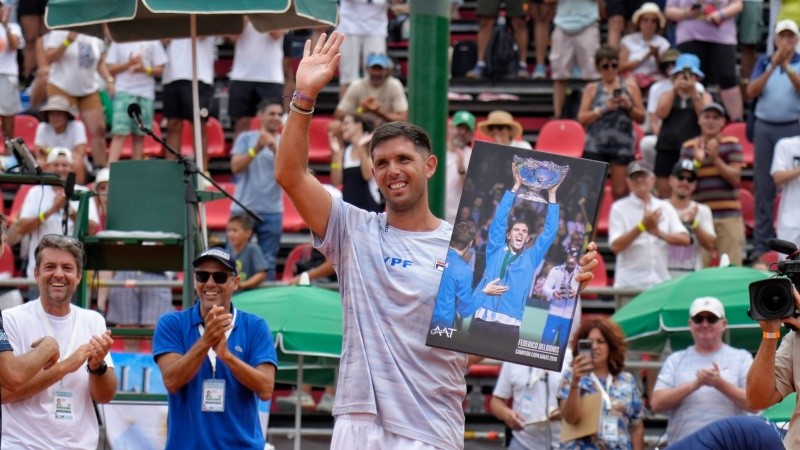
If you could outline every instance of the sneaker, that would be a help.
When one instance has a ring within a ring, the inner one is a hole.
[[[318,412],[326,412],[330,413],[332,410],[334,400],[334,396],[326,393],[321,398],[319,402],[316,407]]]
[[[527,79],[531,76],[530,75],[528,71],[527,65],[524,64],[520,62],[518,65],[518,68],[516,74],[516,78],[519,79]]]
[[[537,64],[533,73],[532,76],[533,79],[546,79],[547,77],[547,70],[545,65],[541,64]]]
[[[299,402],[302,409],[314,409],[315,403],[311,395],[305,392],[295,390],[287,396],[279,397],[276,400],[279,410],[285,411],[286,410],[293,411],[298,403]]]
[[[485,65],[478,63],[475,67],[466,73],[466,77],[470,79],[479,79],[483,78],[483,73],[485,69]]]

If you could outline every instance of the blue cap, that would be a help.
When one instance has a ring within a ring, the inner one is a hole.
[[[673,75],[679,73],[685,69],[691,69],[692,73],[701,78],[704,78],[704,73],[700,69],[700,61],[699,57],[693,54],[689,53],[681,53],[677,58],[675,62],[675,66],[669,75]]]
[[[386,69],[391,67],[391,61],[387,55],[382,53],[371,53],[367,58],[367,67],[379,66]]]

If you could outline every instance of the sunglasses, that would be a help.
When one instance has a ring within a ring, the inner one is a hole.
[[[618,69],[619,66],[618,63],[605,63],[598,66],[603,70],[614,69],[614,70]]]
[[[488,131],[495,131],[507,129],[510,129],[510,127],[506,125],[490,125],[486,127]]]
[[[43,243],[60,246],[65,245],[73,245],[78,247],[82,249],[84,244],[76,238],[72,236],[66,235],[52,234],[48,234],[43,236],[40,240],[40,244]]]
[[[217,271],[213,272],[205,271],[195,271],[195,278],[198,282],[203,283],[208,282],[209,278],[213,278],[214,282],[217,284],[222,284],[226,283],[228,279],[232,274],[229,272]]]
[[[712,325],[717,323],[719,321],[719,317],[718,317],[714,315],[697,315],[691,318],[691,319],[694,323],[699,325],[703,323],[703,321],[705,321]]]
[[[696,181],[698,177],[691,175],[685,175],[681,174],[676,176],[677,181],[687,181],[691,183]]]

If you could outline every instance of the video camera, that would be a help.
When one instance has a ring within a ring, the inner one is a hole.
[[[787,260],[777,262],[776,277],[754,282],[749,285],[750,303],[748,314],[753,320],[772,320],[793,317],[800,317],[800,310],[796,308],[792,287],[792,283],[800,291],[800,252],[795,244],[784,240],[776,239],[769,239],[768,244],[769,248],[783,254],[788,254]]]

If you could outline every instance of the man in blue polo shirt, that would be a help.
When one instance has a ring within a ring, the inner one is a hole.
[[[235,260],[221,248],[211,248],[194,260],[195,274],[195,289],[199,298],[196,304],[188,310],[166,314],[158,322],[154,336],[154,358],[161,370],[165,387],[169,393],[167,449],[216,449],[220,448],[263,449],[265,440],[260,427],[257,408],[258,400],[270,400],[273,390],[277,360],[272,338],[266,322],[257,316],[234,309],[230,299],[239,286]]]

